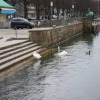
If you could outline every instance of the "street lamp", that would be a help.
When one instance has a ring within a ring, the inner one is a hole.
[[[72,4],[72,8],[74,9],[74,4]]]
[[[74,4],[72,4],[72,5],[73,17],[74,15]]]
[[[51,10],[51,19],[52,21],[53,11],[53,1],[50,2]]]
[[[51,27],[53,23],[52,21],[53,11],[53,1],[50,2],[51,10]]]
[[[44,9],[44,21],[45,19],[45,7]]]

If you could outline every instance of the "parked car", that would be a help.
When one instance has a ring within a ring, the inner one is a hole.
[[[23,18],[13,18],[11,22],[11,26],[10,24],[11,28],[17,29],[22,28],[26,28],[30,29],[34,27],[35,25],[35,24]]]

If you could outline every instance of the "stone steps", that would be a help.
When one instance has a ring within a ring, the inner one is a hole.
[[[12,50],[5,52],[7,53],[1,54],[0,55],[0,60],[4,58],[8,58],[7,57],[18,53],[32,48],[33,47],[38,45],[35,44],[31,44],[28,46],[26,46],[22,48],[17,49],[19,48]]]
[[[30,41],[26,41],[24,42],[23,42],[11,45],[6,47],[0,48],[0,71],[1,71],[11,66],[12,65],[17,64],[26,59],[33,56],[32,53],[35,51],[40,52],[46,49],[44,48],[43,47],[36,44],[37,43],[28,42]]]
[[[36,46],[36,47],[23,51],[15,54],[7,57],[0,60],[0,65],[10,61],[14,59],[18,58],[25,55],[26,54],[27,54],[36,50],[42,47],[40,46]]]
[[[14,59],[1,65],[0,66],[0,71],[6,69],[8,67],[21,61],[32,56],[32,51],[31,53],[24,55],[16,59]],[[45,49],[43,49],[42,48],[35,51],[40,52],[44,50]]]
[[[30,41],[28,40],[24,40],[24,41],[12,44],[2,47],[0,47],[0,52],[3,48],[4,49],[11,47],[17,46],[23,44],[24,43],[28,43]],[[12,40],[12,42],[13,42],[13,41]]]
[[[22,41],[22,44],[15,45],[11,45],[12,48],[9,48],[8,46],[4,48],[5,47],[1,48],[0,49],[0,55],[10,51],[16,50],[16,49],[25,47],[26,46],[32,44],[32,42],[25,42],[23,43]]]

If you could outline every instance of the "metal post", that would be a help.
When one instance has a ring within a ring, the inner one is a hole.
[[[52,27],[52,22],[53,10],[53,2],[51,0],[50,4],[51,8],[51,25]]]
[[[45,7],[44,9],[44,22],[45,20]]]
[[[17,27],[15,30],[15,35],[17,39]]]
[[[99,0],[98,1],[98,19],[99,17]]]

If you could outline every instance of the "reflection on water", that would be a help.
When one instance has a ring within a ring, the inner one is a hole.
[[[77,38],[73,39],[73,41],[68,42],[61,45],[61,49],[64,50],[65,50],[72,56],[67,56],[61,57],[55,56],[55,55],[48,59],[46,59],[43,61],[38,61],[34,64],[29,67],[26,68],[12,76],[0,82],[0,100],[100,100],[100,72],[99,74],[100,68],[100,36],[93,36],[90,34],[88,35],[82,35]],[[90,50],[91,52],[91,54],[90,55],[86,55],[86,52]]]

